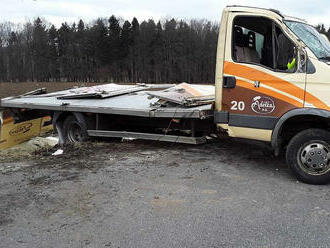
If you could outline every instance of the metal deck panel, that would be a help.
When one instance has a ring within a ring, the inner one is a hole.
[[[135,93],[103,99],[86,99],[64,100],[60,100],[53,96],[44,97],[40,96],[33,97],[33,96],[26,97],[8,98],[2,99],[1,102],[0,107],[6,108],[19,108],[36,109],[58,111],[85,112],[101,113],[108,114],[127,115],[145,117],[192,118],[199,118],[208,116],[208,113],[211,109],[212,105],[207,105],[191,108],[187,108],[180,106],[173,108],[167,108],[169,107],[162,108],[152,107],[151,104],[158,102],[158,98],[149,99],[147,93],[143,92]]]

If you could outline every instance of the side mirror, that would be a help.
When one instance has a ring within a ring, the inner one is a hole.
[[[316,69],[313,63],[312,62],[309,58],[307,58],[306,73],[309,74],[314,74],[316,71]]]

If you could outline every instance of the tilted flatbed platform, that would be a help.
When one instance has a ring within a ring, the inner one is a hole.
[[[65,129],[72,124],[65,121],[71,114],[75,120],[85,130],[84,135],[95,137],[125,137],[183,143],[198,144],[206,142],[205,133],[201,135],[200,126],[205,123],[213,120],[213,96],[207,94],[214,91],[213,86],[190,85],[184,83],[179,85],[120,85],[112,84],[90,87],[71,89],[47,94],[44,88],[18,96],[1,99],[0,108],[11,109],[14,114],[18,116],[17,120],[25,120],[37,115],[48,114],[53,117],[53,123],[59,134],[62,144],[69,140],[75,141],[74,135]],[[211,125],[203,125],[207,128]]]
[[[67,112],[65,111],[74,112],[87,112],[103,114],[125,115],[143,117],[168,118],[191,118],[204,119],[213,116],[212,106],[211,104],[194,107],[186,107],[177,105],[169,107],[152,106],[159,100],[155,98],[150,99],[150,96],[144,91],[102,99],[65,99],[63,100],[57,99],[57,95],[51,96],[26,96],[5,98],[1,100],[0,107],[5,108],[17,108],[45,110]],[[57,93],[65,93],[65,91]]]

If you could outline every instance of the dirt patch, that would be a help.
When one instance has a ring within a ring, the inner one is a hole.
[[[18,208],[24,207],[24,206],[28,205],[31,201],[26,193],[21,191],[22,192],[9,193],[2,195],[0,195],[0,226],[7,225],[13,222],[13,220],[11,217],[11,212],[13,212]]]
[[[56,166],[56,168],[67,168],[88,169],[93,170],[98,168],[103,165],[110,165],[119,161],[125,161],[127,157],[133,155],[137,157],[144,158],[146,163],[150,160],[154,160],[154,157],[160,156],[159,149],[171,149],[172,144],[160,142],[156,143],[140,141],[136,141],[129,143],[116,141],[107,143],[99,142],[94,142],[78,144],[66,145],[62,147],[56,146],[52,149],[42,150],[34,154],[34,159],[38,165],[42,166],[46,164],[50,167]],[[58,156],[51,155],[58,149],[63,149],[63,154]],[[188,146],[182,146],[177,144],[174,149],[178,149]],[[173,166],[171,161],[169,166]],[[144,151],[148,149],[148,152]]]
[[[265,157],[260,146],[236,141],[225,140],[219,143],[194,146],[144,141],[125,142],[93,143],[63,147],[64,155],[54,156],[50,155],[58,148],[41,151],[23,162],[32,165],[12,173],[0,174],[0,235],[1,247],[181,247],[285,247],[294,235],[298,247],[324,247],[328,244],[329,208],[329,188],[300,184],[288,174],[288,170],[281,160]],[[315,244],[315,232],[322,243]],[[247,244],[246,240],[255,240]],[[262,242],[269,239],[269,243]]]
[[[58,139],[55,137],[35,137],[37,138],[33,138],[27,142],[23,143],[11,148],[3,150],[0,150],[0,162],[4,163],[7,162],[18,162],[26,159],[30,159],[34,156],[42,151],[48,151],[52,148],[58,143]]]
[[[52,175],[46,175],[34,178],[30,178],[29,180],[29,184],[31,185],[38,186],[44,186],[49,185],[54,183],[58,183],[64,181],[70,181],[77,180],[79,177],[79,173],[77,172],[61,172],[57,173],[53,173]]]

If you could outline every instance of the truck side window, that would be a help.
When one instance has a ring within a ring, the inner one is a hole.
[[[253,17],[239,16],[234,19],[233,36],[233,59],[235,62],[246,63],[261,64],[268,67],[273,67],[272,32],[272,23],[269,19],[260,17]]]
[[[275,44],[276,58],[276,69],[281,71],[290,72],[294,72],[296,68],[296,64],[293,62],[296,57],[296,50],[294,45],[283,33],[280,28],[276,27],[275,40],[276,46]],[[288,63],[294,63],[292,68],[288,68]]]
[[[257,52],[256,45],[257,37],[258,35],[258,40],[260,43],[259,39],[263,40],[264,38],[263,36],[245,28],[239,27],[238,26],[234,28],[235,38],[234,49],[235,59],[239,62],[255,63],[259,64],[260,62],[260,53]]]
[[[293,43],[283,34],[280,28],[275,25],[272,20],[262,17],[239,16],[234,19],[232,45],[232,55],[234,62],[257,64],[276,70],[287,72],[291,72],[295,70],[295,67],[288,69],[288,63],[294,66],[295,50]]]

